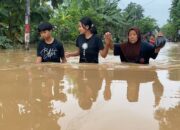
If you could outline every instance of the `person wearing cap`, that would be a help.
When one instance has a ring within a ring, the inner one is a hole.
[[[149,64],[149,62],[150,58],[151,58],[155,59],[157,56],[161,48],[164,47],[165,43],[166,43],[166,39],[164,37],[162,33],[159,33],[159,34],[154,45],[151,44],[143,41],[141,37],[141,35],[140,30],[136,27],[132,27],[134,28],[130,28],[128,32],[128,41],[121,44],[115,44],[113,45],[112,41],[112,37],[110,32],[105,33],[105,40],[106,44],[108,44],[110,48],[114,50],[114,55],[116,56],[120,56],[121,62],[126,62],[144,64]]]
[[[92,18],[87,17],[83,17],[80,21],[79,23],[79,27],[78,27],[80,34],[77,38],[76,40],[76,44],[77,50],[73,52],[66,52],[66,54],[65,54],[67,58],[76,56],[80,56],[79,61],[81,63],[99,63],[99,58],[98,60],[99,54],[104,58],[106,57],[109,49],[108,47],[103,45],[103,43],[101,39],[97,34],[97,32],[96,28],[91,19]]]
[[[64,53],[64,49],[63,44],[53,37],[52,34],[51,35],[53,29],[53,25],[47,22],[43,22],[45,23],[41,23],[38,27],[38,31],[40,34],[41,39],[38,45],[37,50],[37,54],[36,63],[47,62],[58,62],[65,63],[66,61],[66,59]]]

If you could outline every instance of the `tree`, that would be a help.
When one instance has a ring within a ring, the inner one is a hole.
[[[168,23],[161,28],[161,30],[164,34],[170,41],[174,41],[176,38],[176,29],[175,25],[171,22],[169,21]]]
[[[180,30],[180,1],[178,0],[173,0],[172,2],[172,6],[170,10],[170,22],[171,20],[175,28],[176,36],[175,35],[176,38],[175,39],[179,38],[177,39],[180,40],[180,33],[178,36],[178,30]]]
[[[24,41],[24,27],[25,9],[25,1],[21,0],[17,0],[12,2],[11,0],[1,0],[0,5],[0,27],[1,25],[0,32],[0,36],[4,38],[4,37],[7,39],[2,41],[8,41],[12,44],[10,45],[16,46],[20,43],[22,44]],[[40,0],[31,0],[31,28],[33,33],[37,27],[37,23],[38,25],[40,21],[46,21],[49,19],[50,19],[51,12],[51,8],[44,0],[44,2]],[[5,43],[0,45],[0,46],[4,48],[7,48],[7,47]]]
[[[148,17],[145,17],[145,19],[143,14],[144,10],[141,5],[134,3],[131,2],[123,11],[122,14],[122,20],[124,24],[122,28],[122,32],[123,36],[126,36],[129,29],[130,28],[134,26],[136,26],[140,28],[142,32],[143,33],[151,31],[155,28],[153,27],[156,26],[156,22],[155,20]],[[149,20],[151,21],[148,21]]]
[[[70,40],[75,41],[76,38],[78,34],[77,28],[76,26],[81,18],[81,17],[86,16],[90,16],[98,30],[100,36],[101,35],[102,36],[106,31],[110,31],[114,34],[116,35],[120,34],[120,29],[116,29],[121,27],[122,26],[121,17],[121,11],[118,7],[118,4],[119,0],[98,0],[90,1],[86,0],[84,1],[74,0],[70,0],[65,2],[61,5],[55,10],[55,13],[51,19],[51,20],[57,27],[56,35],[62,38],[60,39],[63,40]]]
[[[156,20],[152,18],[148,17],[145,17],[143,18],[138,21],[137,20],[137,25],[140,29],[142,34],[145,34],[149,32],[153,32],[156,28],[157,27]]]
[[[118,5],[120,0],[91,0],[93,1],[85,0],[31,0],[31,42],[35,42],[38,40],[37,31],[37,26],[40,22],[45,21],[49,21],[53,23],[56,27],[54,31],[55,36],[62,41],[68,41],[66,42],[72,41],[74,42],[78,34],[77,25],[80,19],[85,16],[90,16],[98,30],[99,35],[103,36],[106,31],[110,31],[116,39],[117,38],[124,39],[129,28],[133,26],[139,26],[143,32],[152,31],[156,25],[156,21],[150,18],[144,18],[143,11],[145,10],[139,5],[134,3],[130,3],[125,10],[121,10]],[[24,33],[24,24],[25,6],[25,2],[21,0],[17,0],[13,2],[10,0],[1,0],[0,5],[0,35],[5,36],[11,43],[23,43]]]
[[[132,3],[128,4],[128,6],[124,9],[125,17],[126,15],[126,20],[130,22],[131,24],[136,25],[136,22],[144,17],[143,13],[144,11],[144,10],[141,5],[134,3],[130,2]]]

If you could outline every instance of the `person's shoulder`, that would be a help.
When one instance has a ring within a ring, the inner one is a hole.
[[[85,37],[85,35],[83,34],[79,34],[77,38],[78,39],[86,38]]]
[[[76,42],[81,41],[85,39],[85,35],[83,34],[79,34],[76,39]]]
[[[141,44],[142,46],[147,47],[153,47],[153,45],[148,42],[144,41],[142,41]]]
[[[102,42],[102,40],[101,36],[97,34],[93,34],[92,38],[90,39],[93,39],[98,42]]]
[[[97,34],[93,34],[93,36],[92,37],[97,39],[101,39],[101,36]]]
[[[154,49],[154,45],[153,45],[148,42],[143,41],[142,43],[141,41],[141,47],[145,50],[150,50]]]
[[[114,48],[120,48],[120,45],[122,44],[118,43],[114,43]]]
[[[38,41],[38,46],[42,46],[46,44],[44,40],[42,40],[42,39]]]
[[[127,42],[122,42],[124,43],[119,43],[120,48],[124,49],[127,45]]]
[[[116,43],[119,44],[121,46],[126,46],[128,44],[125,42],[121,43]]]
[[[57,39],[54,39],[54,44],[59,45],[63,45],[61,41]]]
[[[42,44],[46,42],[42,39],[41,39],[37,42],[40,44]]]

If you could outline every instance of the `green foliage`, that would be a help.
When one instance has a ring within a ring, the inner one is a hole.
[[[156,28],[157,27],[156,20],[152,18],[146,17],[143,18],[137,21],[137,26],[140,28],[141,32],[141,33],[145,34],[149,32],[153,32]]]
[[[31,37],[30,41],[33,43],[37,42],[38,40],[39,35],[37,29],[38,25],[42,22],[47,21],[49,21],[50,18],[53,13],[52,8],[51,9],[50,5],[48,5],[45,3],[42,4],[44,5],[34,8],[33,11],[31,13],[31,22],[30,20],[31,28]]]
[[[156,21],[152,18],[148,17],[144,17],[143,13],[144,11],[144,10],[141,5],[134,3],[131,2],[124,10],[122,13],[122,15],[121,20],[123,25],[121,29],[121,32],[122,36],[120,37],[125,37],[127,35],[128,29],[134,26],[138,27],[139,29],[140,27],[141,33],[146,34],[147,32],[151,32],[154,31],[154,30],[157,26]]]
[[[120,30],[117,30],[117,26],[118,27],[122,26],[121,17],[121,11],[118,7],[118,0],[111,1],[94,0],[94,2],[90,1],[86,1],[70,0],[69,3],[67,1],[63,4],[58,7],[55,11],[55,13],[51,19],[51,22],[57,26],[56,33],[55,33],[57,37],[64,41],[75,41],[76,38],[78,34],[77,26],[80,19],[85,16],[90,16],[98,30],[100,36],[101,35],[102,36],[106,31],[110,31],[116,33],[117,35],[120,34]]]
[[[136,20],[141,19],[145,16],[143,14],[144,10],[141,5],[134,3],[131,2],[124,11],[126,12],[128,16],[127,19],[127,20],[131,19],[129,20]]]
[[[174,41],[176,38],[176,28],[172,22],[169,22],[161,28],[161,30],[164,34],[170,41]]]
[[[62,4],[63,2],[63,0],[51,0],[51,5],[55,8],[59,7],[58,6],[58,4]]]
[[[167,25],[163,26],[163,28],[162,28],[164,32],[171,40],[176,41],[180,41],[180,35],[178,34],[178,30],[180,30],[180,1],[178,0],[173,0],[172,3],[172,5],[170,9],[170,19]]]
[[[11,0],[1,0],[0,7],[0,36],[5,36],[7,40],[8,39],[9,39],[13,42],[8,42],[14,46],[19,46],[19,45],[24,43],[24,37],[25,11],[25,0],[16,0],[12,2]],[[31,41],[37,37],[37,35],[35,35],[37,31],[37,25],[42,21],[48,21],[50,18],[52,11],[51,12],[52,8],[45,2],[47,1],[35,0],[31,0],[30,2],[31,8],[31,23],[30,21],[31,27],[31,37]],[[5,41],[4,38],[1,40]],[[2,42],[5,43],[7,42]]]
[[[24,18],[23,19],[23,15],[19,15],[22,13],[20,12],[24,12],[24,10],[22,6],[23,3],[24,5],[23,1],[17,1],[11,2],[8,0],[7,1],[3,1],[3,4],[0,5],[0,11],[1,9],[0,17],[1,17],[0,21],[1,25],[5,25],[7,26],[5,27],[6,26],[2,26],[2,29],[1,30],[6,37],[7,35],[7,38],[12,40],[13,41],[18,41],[17,37],[21,34],[21,26],[23,26],[19,23],[22,23]]]
[[[75,40],[75,38],[77,34],[76,27],[78,19],[79,21],[80,11],[78,9],[72,8],[68,8],[60,5],[55,11],[55,13],[53,17],[52,17],[50,21],[56,26],[55,30],[54,30],[56,37],[64,41],[68,41]]]
[[[12,48],[12,44],[11,46],[12,42],[12,41],[5,36],[0,36],[0,48],[3,49],[8,49]]]
[[[85,16],[90,16],[98,30],[99,35],[102,36],[107,31],[111,32],[115,38],[123,39],[126,35],[128,29],[133,26],[139,26],[143,33],[154,30],[157,25],[155,20],[147,17],[145,18],[143,14],[144,9],[139,5],[134,3],[130,3],[125,10],[121,10],[118,5],[120,0],[61,0],[31,0],[31,8],[30,6],[31,13],[31,17],[30,21],[31,27],[31,42],[37,42],[39,35],[38,37],[37,27],[40,22],[46,21],[50,21],[56,27],[53,32],[55,36],[62,41],[70,43],[74,42],[79,33],[78,30],[78,23],[81,18]],[[0,5],[0,35],[3,40],[3,45],[7,43],[13,46],[16,46],[16,44],[23,44],[24,40],[24,28],[25,6],[25,0],[17,0],[12,2],[12,0],[1,0]]]

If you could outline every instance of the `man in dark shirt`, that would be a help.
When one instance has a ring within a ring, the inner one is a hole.
[[[37,56],[36,63],[47,62],[60,62],[65,63],[66,61],[66,59],[64,55],[64,48],[62,44],[63,43],[61,43],[57,40],[53,38],[51,34],[53,27],[50,23],[43,23],[38,26],[38,30],[42,39],[39,44],[37,50]]]

